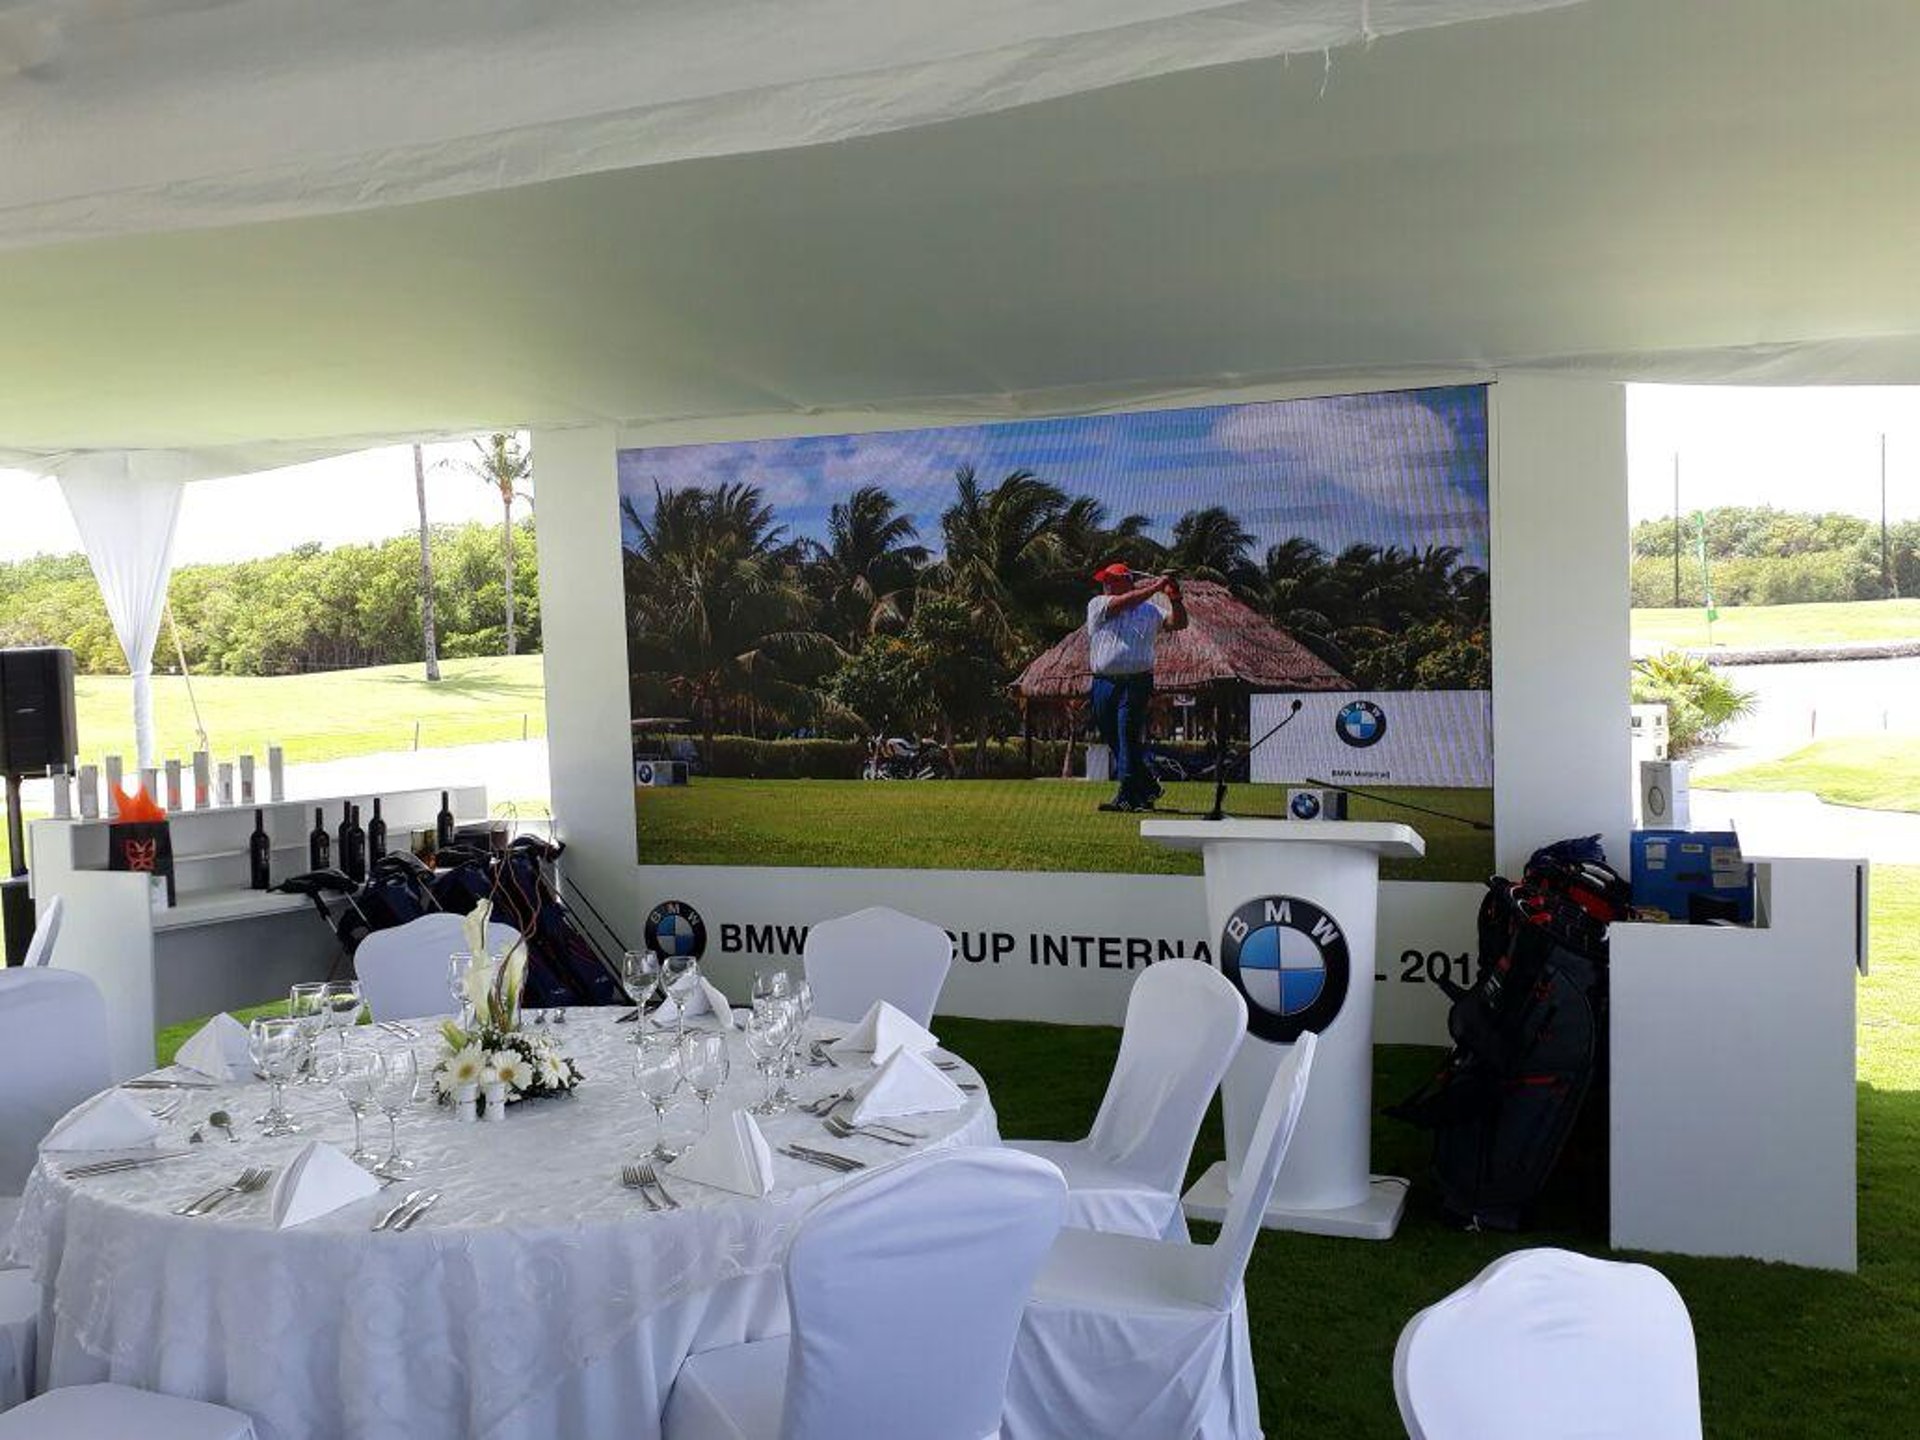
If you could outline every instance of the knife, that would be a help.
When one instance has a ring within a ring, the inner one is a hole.
[[[119,1083],[119,1089],[182,1089],[215,1088],[217,1083],[211,1080],[195,1081],[162,1077],[142,1077]]]
[[[850,1173],[847,1167],[835,1161],[826,1159],[818,1155],[805,1152],[795,1147],[784,1146],[779,1148],[781,1153],[795,1159],[840,1173]]]
[[[421,1199],[426,1192],[422,1189],[417,1189],[410,1192],[398,1203],[385,1212],[370,1229],[380,1231],[389,1228],[402,1213]]]
[[[139,1157],[130,1157],[79,1164],[61,1171],[64,1177],[71,1179],[131,1170],[193,1153],[184,1149]]]
[[[866,1163],[852,1157],[834,1152],[813,1149],[794,1142],[789,1147],[792,1152],[804,1158],[831,1165],[846,1171],[852,1171],[866,1168]]]
[[[433,1192],[428,1195],[392,1227],[396,1231],[405,1231],[415,1223],[424,1213],[435,1205],[440,1197],[440,1192]]]

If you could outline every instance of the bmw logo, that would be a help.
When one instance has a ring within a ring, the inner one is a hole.
[[[1223,973],[1239,989],[1249,1005],[1249,1030],[1261,1039],[1289,1044],[1307,1032],[1322,1032],[1338,1017],[1348,991],[1350,963],[1347,944],[1339,925],[1317,904],[1295,897],[1269,895],[1238,906],[1223,929],[1220,954]]]
[[[1319,798],[1310,792],[1302,791],[1293,795],[1289,803],[1289,810],[1294,819],[1301,820],[1313,820],[1320,816],[1322,808]]]
[[[654,782],[655,772],[653,762],[642,761],[636,765],[636,783],[642,786],[651,786]]]
[[[685,902],[670,900],[655,906],[645,920],[645,937],[648,948],[664,956],[690,956],[697,959],[704,953],[707,937],[705,924],[698,912]]]
[[[1379,742],[1386,733],[1387,719],[1383,709],[1372,701],[1358,700],[1345,705],[1337,714],[1334,727],[1337,735],[1347,745],[1356,748],[1367,748]]]

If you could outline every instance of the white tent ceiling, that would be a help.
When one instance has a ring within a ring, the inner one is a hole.
[[[0,44],[31,73],[1,79],[0,444],[21,451],[291,443],[299,453],[352,440],[489,427],[871,406],[955,411],[1316,372],[1553,365],[1625,378],[1920,382],[1920,83],[1920,5],[1911,0],[1595,0],[1560,7],[1521,0],[1195,0],[854,5],[851,0],[559,5],[565,38],[506,25],[530,7],[427,5],[385,7],[453,29],[374,31],[394,63],[289,29],[280,66],[240,84],[225,48],[122,44],[143,19],[213,37],[221,25],[286,16],[289,4],[148,3],[130,19]],[[583,73],[571,117],[539,109],[565,96],[555,56],[577,53],[590,12],[657,36],[639,92],[664,97],[608,128],[618,66]],[[681,26],[725,14],[758,66],[737,94],[662,61]],[[856,71],[805,70],[786,12],[867,44]],[[167,75],[107,105],[88,78],[107,56],[120,76]],[[1350,40],[1363,24],[1384,38],[1309,58],[1209,62]],[[386,90],[446,94],[458,105],[372,104]],[[302,123],[244,124],[281,98]],[[338,124],[310,127],[331,81]],[[1483,23],[1417,25],[1516,10]],[[37,10],[0,0],[0,21]]]

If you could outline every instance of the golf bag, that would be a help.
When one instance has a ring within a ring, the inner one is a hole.
[[[1469,1228],[1521,1229],[1567,1146],[1591,1092],[1602,1102],[1591,1108],[1604,1120],[1607,1000],[1607,924],[1629,914],[1627,883],[1606,865],[1594,840],[1565,842],[1536,853],[1518,883],[1494,877],[1479,911],[1479,971],[1470,987],[1444,985],[1450,998],[1449,1031],[1455,1046],[1441,1070],[1388,1113],[1434,1133],[1433,1175],[1445,1214]]]

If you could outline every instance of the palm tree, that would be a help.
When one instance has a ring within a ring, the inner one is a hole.
[[[1221,506],[1211,506],[1185,513],[1174,526],[1167,562],[1181,574],[1243,588],[1257,584],[1258,575],[1247,554],[1257,539],[1232,512]]]
[[[416,442],[412,447],[418,513],[420,569],[420,601],[426,681],[437,682],[441,677],[437,651],[437,632],[423,452],[422,446]]]
[[[1013,472],[991,489],[983,489],[972,465],[956,469],[956,500],[941,516],[945,553],[940,569],[947,588],[962,597],[993,642],[1009,653],[1028,644],[1048,624],[1049,597],[1070,558],[1060,525],[1069,507],[1067,494],[1024,469]]]
[[[756,734],[762,706],[770,702],[788,709],[818,710],[821,700],[806,684],[844,653],[811,623],[813,604],[798,579],[802,548],[788,538],[758,489],[740,482],[711,489],[663,490],[656,484],[652,514],[643,514],[629,497],[621,500],[628,540],[624,556],[632,611],[629,622],[630,664],[636,679],[661,676],[667,691],[693,705],[709,750],[723,715],[744,716],[749,731]]]
[[[505,605],[505,652],[509,657],[516,653],[514,587],[515,563],[515,544],[513,524],[513,505],[518,498],[532,504],[532,497],[517,488],[532,478],[532,459],[516,433],[498,432],[472,442],[478,458],[467,463],[469,473],[495,488],[503,504],[503,566]]]
[[[918,543],[918,528],[883,487],[868,484],[853,491],[845,501],[835,503],[829,512],[827,545],[819,548],[809,571],[839,640],[849,649],[856,648],[864,635],[905,624],[916,574],[927,562],[928,550]]]

